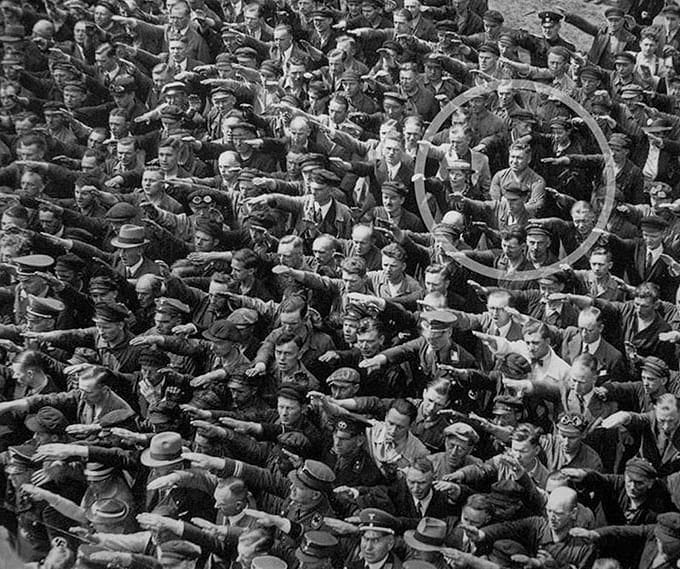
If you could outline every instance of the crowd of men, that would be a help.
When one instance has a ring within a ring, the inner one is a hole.
[[[1,0],[0,165],[0,568],[66,569],[677,569],[680,561],[680,7],[674,0],[630,0],[616,4],[566,6],[519,16],[511,1],[499,11],[475,0]]]

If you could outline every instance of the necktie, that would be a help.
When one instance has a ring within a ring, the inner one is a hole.
[[[588,344],[584,344],[583,351],[584,354],[588,354],[590,353]]]
[[[663,457],[664,455],[669,442],[669,438],[663,433],[659,433],[658,440],[657,445],[658,443],[658,448],[660,456]]]
[[[585,411],[585,404],[583,396],[576,394],[576,398],[578,403],[579,411],[580,414],[583,415]]]
[[[420,517],[424,517],[425,512],[424,511],[424,507],[422,501],[419,500],[417,503],[417,507]]]
[[[653,262],[653,257],[651,251],[648,251],[646,258],[646,260],[645,271],[649,271],[651,269]]]

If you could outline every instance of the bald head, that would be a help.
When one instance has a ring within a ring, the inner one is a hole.
[[[549,517],[553,514],[564,515],[569,513],[575,509],[577,504],[577,492],[571,488],[562,486],[554,489],[549,495],[546,507]]]

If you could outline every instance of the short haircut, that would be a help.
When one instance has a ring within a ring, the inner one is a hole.
[[[397,398],[390,405],[389,409],[393,409],[402,415],[409,417],[411,423],[416,420],[417,414],[417,407],[412,403],[406,399],[402,398]]]
[[[641,284],[636,287],[634,294],[634,298],[650,298],[655,301],[658,300],[660,293],[660,289],[658,285],[654,283],[647,282]]]
[[[292,332],[283,332],[275,341],[275,346],[279,346],[293,342],[299,349],[303,346],[304,342],[302,338],[298,335]]]
[[[384,325],[377,319],[368,317],[360,320],[357,330],[356,334],[364,334],[369,333],[374,331],[381,335],[385,335]]]
[[[511,438],[512,441],[523,442],[528,441],[535,446],[539,445],[541,432],[537,427],[529,423],[520,423],[513,431]]]
[[[232,261],[236,261],[242,264],[245,269],[256,269],[259,265],[259,258],[257,254],[252,250],[248,248],[238,249],[232,256]]]
[[[302,317],[306,316],[308,307],[307,303],[304,299],[297,295],[292,295],[287,298],[281,302],[280,307],[280,313],[293,313],[299,311]]]
[[[489,500],[487,496],[483,494],[473,494],[469,496],[464,505],[464,507],[479,511],[485,512],[488,515],[492,515],[493,511],[493,507]]]
[[[406,251],[402,246],[397,243],[392,243],[382,248],[381,253],[383,255],[397,260],[402,262],[406,262]]]
[[[526,230],[522,227],[517,225],[513,225],[500,232],[501,240],[508,241],[512,239],[516,239],[520,243],[526,243]]]
[[[433,465],[430,459],[426,457],[416,458],[410,465],[410,468],[414,469],[422,473],[433,473],[434,469]]]
[[[358,275],[362,277],[366,276],[367,270],[366,261],[362,257],[356,256],[350,256],[352,257],[347,257],[341,262],[340,266],[341,270],[350,274],[354,274]]]
[[[534,321],[530,321],[522,327],[522,335],[535,334],[539,334],[541,338],[545,339],[550,337],[550,332],[548,327],[545,323],[541,322]]]
[[[593,354],[589,353],[584,353],[577,356],[572,362],[572,366],[579,364],[587,368],[592,374],[596,376],[598,372],[599,364],[598,360]]]

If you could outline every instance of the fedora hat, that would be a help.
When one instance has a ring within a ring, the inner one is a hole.
[[[430,517],[424,517],[419,522],[415,530],[409,530],[404,533],[404,540],[409,547],[421,551],[439,551],[443,546],[447,531],[447,527],[445,521]]]
[[[117,248],[133,248],[142,246],[150,242],[145,237],[145,231],[144,227],[129,224],[121,225],[118,235],[111,240],[112,245]]]
[[[156,435],[152,438],[149,448],[143,451],[141,457],[141,461],[143,465],[151,468],[167,466],[182,462],[182,452],[187,452],[187,449],[182,446],[182,438],[178,433],[170,432],[164,432]]]

